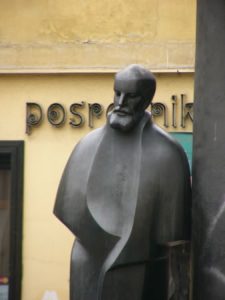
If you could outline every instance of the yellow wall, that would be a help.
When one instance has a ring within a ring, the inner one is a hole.
[[[28,0],[13,0],[9,1],[0,1],[0,70],[21,69],[69,69],[87,69],[92,70],[117,68],[130,63],[141,63],[153,69],[163,69],[167,68],[178,69],[193,68],[194,60],[195,20],[195,0],[113,0],[85,0],[66,0]]]
[[[0,1],[0,75],[0,140],[25,140],[24,201],[23,238],[23,269],[22,300],[41,300],[46,290],[56,291],[60,300],[68,300],[69,268],[70,254],[73,236],[52,214],[53,206],[58,184],[67,159],[77,141],[91,129],[87,126],[88,112],[87,106],[81,110],[87,119],[83,128],[72,128],[68,123],[71,116],[69,109],[71,104],[82,100],[88,103],[99,102],[106,108],[113,100],[113,71],[130,63],[141,63],[157,72],[158,87],[154,102],[161,102],[167,105],[169,112],[169,124],[168,131],[192,131],[192,121],[186,120],[186,128],[171,128],[171,95],[178,95],[177,121],[180,125],[180,94],[186,94],[188,103],[193,101],[193,73],[181,73],[194,71],[195,11],[196,0],[94,0],[15,0],[7,1]],[[25,134],[26,102],[36,102],[43,108],[44,118],[40,127],[34,128],[29,136]],[[54,128],[48,122],[46,113],[49,105],[56,102],[62,103],[67,113],[66,124],[61,128]],[[94,120],[95,127],[102,125],[106,119],[102,116],[99,120]],[[155,118],[159,125],[163,127],[163,117]],[[21,72],[28,75],[14,75]],[[58,73],[53,76],[48,73]]]
[[[69,126],[68,121],[63,128],[53,128],[47,121],[46,112],[49,105],[55,102],[62,103],[69,114],[69,106],[74,102],[82,100],[89,102],[98,102],[106,106],[113,100],[113,75],[93,75],[41,75],[37,76],[17,75],[0,76],[1,103],[0,112],[0,140],[25,140],[25,168],[23,238],[23,280],[22,289],[23,293],[22,300],[41,300],[46,290],[56,291],[60,300],[68,300],[69,266],[70,254],[73,237],[71,233],[53,216],[52,211],[58,184],[64,167],[68,157],[77,141],[90,130],[85,122],[84,128],[73,129]],[[189,101],[193,101],[193,76],[186,74],[175,74],[170,76],[161,74],[157,76],[158,88],[154,101],[166,102],[169,108],[171,95],[185,93]],[[26,113],[25,106],[27,101],[34,101],[41,105],[45,114],[43,123],[39,128],[34,128],[30,136],[25,134],[25,123]],[[104,118],[95,121],[95,125],[100,127],[104,122]],[[191,130],[191,122],[188,121],[186,130]]]

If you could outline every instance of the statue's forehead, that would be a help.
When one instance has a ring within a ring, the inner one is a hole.
[[[142,83],[142,81],[141,80],[125,78],[116,78],[114,84],[114,89],[120,91],[129,92],[133,93],[136,92],[141,91]]]

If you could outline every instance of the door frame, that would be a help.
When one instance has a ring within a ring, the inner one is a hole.
[[[10,154],[11,185],[10,202],[10,267],[9,290],[9,300],[21,300],[21,291],[22,269],[22,229],[23,207],[23,185],[24,163],[24,141],[0,141],[0,154]]]

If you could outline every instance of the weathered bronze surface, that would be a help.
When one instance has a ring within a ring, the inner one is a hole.
[[[107,124],[103,127],[93,131],[81,140],[73,151],[65,169],[58,191],[54,212],[57,216],[73,233],[77,237],[72,250],[71,262],[70,295],[70,300],[125,300],[170,299],[176,292],[175,280],[170,275],[170,282],[166,283],[168,264],[168,255],[162,254],[162,247],[171,242],[181,240],[188,240],[190,236],[190,177],[188,164],[184,151],[169,135],[152,123],[150,114],[145,111],[154,96],[156,85],[155,78],[149,71],[138,65],[131,65],[116,74],[114,87],[115,93],[113,110],[108,116]]]

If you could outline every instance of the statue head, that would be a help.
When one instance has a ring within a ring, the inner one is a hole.
[[[111,127],[123,131],[128,131],[137,125],[144,115],[145,110],[150,103],[154,95],[156,87],[156,81],[152,73],[146,69],[139,65],[131,65],[118,72],[115,77],[114,88],[115,93],[114,98],[114,108],[109,118],[109,122]]]

